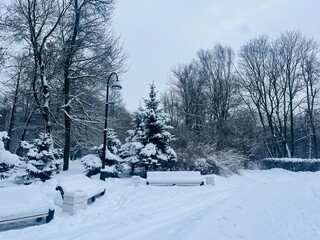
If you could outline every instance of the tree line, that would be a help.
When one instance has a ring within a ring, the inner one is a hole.
[[[180,64],[172,69],[169,89],[162,96],[165,111],[170,114],[171,125],[175,127],[175,134],[179,140],[175,143],[176,150],[186,156],[186,148],[189,156],[193,154],[200,156],[216,151],[224,151],[232,149],[245,156],[253,158],[272,157],[282,157],[319,158],[319,134],[317,130],[320,122],[319,113],[319,75],[320,71],[319,58],[319,45],[315,40],[305,37],[299,32],[289,31],[273,39],[265,35],[250,40],[242,46],[237,54],[232,48],[218,44],[211,49],[198,51],[195,59],[186,64]]]

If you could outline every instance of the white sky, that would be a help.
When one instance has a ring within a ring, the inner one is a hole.
[[[129,71],[120,77],[123,82],[123,97],[127,107],[131,111],[136,110],[142,97],[147,98],[149,90],[149,85],[154,81],[158,91],[162,93],[168,86],[168,78],[171,69],[179,63],[188,63],[196,56],[196,52],[201,48],[207,49],[211,48],[217,43],[231,46],[237,51],[240,46],[252,38],[264,34],[274,37],[288,30],[299,30],[308,37],[312,37],[320,43],[320,0],[118,0],[113,21],[115,30],[121,36],[125,49],[129,56],[128,61]]]

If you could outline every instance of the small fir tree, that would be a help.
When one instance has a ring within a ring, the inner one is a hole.
[[[117,135],[114,130],[115,129],[109,128],[107,130],[107,144],[108,148],[106,150],[106,155],[105,159],[109,161],[106,163],[110,164],[107,167],[112,170],[109,175],[113,177],[117,177],[119,174],[121,170],[120,161],[121,160],[117,155],[119,149],[121,145],[121,143]],[[100,172],[102,165],[101,159],[102,153],[103,145],[100,145],[100,147],[93,147],[91,150],[92,153],[85,156],[81,158],[81,161],[85,168],[86,168],[87,176],[90,177],[93,175],[100,173]]]
[[[46,133],[40,133],[38,138],[34,139],[32,145],[25,141],[24,140],[21,144],[22,147],[28,150],[28,151],[24,160],[26,161],[26,170],[27,174],[22,176],[18,177],[17,181],[29,182],[33,179],[39,179],[43,182],[51,178],[51,176],[60,172],[62,167],[63,162],[61,158],[62,157],[62,153],[61,149],[54,148],[53,140],[50,134]]]
[[[121,143],[117,135],[114,130],[115,129],[109,128],[107,130],[107,145],[109,153],[116,156],[120,147],[121,147]],[[113,162],[118,160],[118,158],[112,158],[108,160],[111,160]]]
[[[163,112],[159,107],[160,101],[157,100],[157,92],[153,83],[150,87],[149,99],[144,100],[145,108],[139,108],[135,115],[132,124],[134,126],[134,130],[128,130],[129,136],[126,140],[126,142],[122,147],[121,156],[133,166],[138,165],[144,167],[146,171],[152,167],[153,171],[159,168],[167,169],[170,168],[171,164],[176,161],[176,154],[170,146],[172,140],[172,136],[169,130],[173,128],[167,124],[169,120],[168,115]],[[134,168],[130,170],[133,174]]]
[[[140,107],[134,114],[134,116],[131,124],[134,129],[128,131],[129,137],[126,138],[125,142],[126,143],[121,146],[120,151],[120,157],[126,161],[129,165],[131,169],[129,174],[133,175],[134,172],[136,167],[139,163],[142,160],[140,155],[139,154],[144,145],[142,144],[146,142],[145,138],[144,125],[145,111]]]

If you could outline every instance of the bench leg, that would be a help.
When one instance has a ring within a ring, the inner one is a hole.
[[[103,196],[104,195],[106,190],[105,190],[99,194],[101,195],[99,196]]]
[[[64,199],[64,193],[63,189],[59,186],[55,188],[57,189],[56,190],[60,192],[62,199]]]
[[[46,222],[49,223],[53,218],[54,214],[54,210],[49,210],[48,216],[46,218]]]
[[[92,203],[95,202],[96,198],[94,195],[92,198],[91,196],[91,201]]]
[[[200,186],[203,186],[204,184],[204,182],[201,182]]]

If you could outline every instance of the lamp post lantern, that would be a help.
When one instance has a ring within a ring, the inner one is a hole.
[[[112,82],[111,89],[117,91],[115,90],[120,90],[123,88],[122,87],[119,82],[118,77],[118,75],[114,72],[112,72],[109,76],[107,80],[106,92],[105,111],[105,121],[103,133],[104,134],[103,141],[102,158],[101,156],[102,164],[102,165],[100,173],[100,179],[104,181],[105,181],[106,175],[106,171],[105,167],[106,163],[106,151],[108,146],[107,139],[107,134],[108,116],[109,96],[109,92],[110,82]],[[115,78],[114,79],[114,80],[111,79]]]

